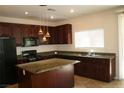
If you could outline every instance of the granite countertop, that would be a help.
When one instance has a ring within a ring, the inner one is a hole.
[[[57,55],[70,56],[79,57],[83,57],[94,58],[98,58],[111,59],[115,57],[114,55],[108,55],[96,54],[92,56],[89,55],[85,53],[84,54],[78,53],[58,53]]]
[[[21,64],[19,64],[16,66],[22,69],[30,72],[34,74],[37,74],[48,71],[61,68],[62,67],[67,65],[72,64],[72,65],[80,62],[81,61],[74,60],[70,60],[57,58],[53,58],[51,59],[38,61],[29,63]]]
[[[89,57],[88,52],[76,52],[72,51],[74,52],[70,51],[50,51],[48,52],[43,52],[36,54],[40,57],[51,57],[49,56],[53,57],[60,56],[64,56],[77,57],[81,58],[85,57],[90,58],[97,58],[108,59],[112,59],[116,57],[115,53],[95,53],[95,56],[90,56]],[[26,59],[20,55],[19,54],[18,59]]]

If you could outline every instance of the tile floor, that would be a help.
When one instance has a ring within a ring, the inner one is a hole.
[[[124,88],[124,80],[115,80],[111,82],[104,82],[96,80],[95,80],[88,78],[77,76],[73,77],[75,78],[75,88]],[[18,88],[18,84],[13,84],[15,85],[10,85],[6,88]]]
[[[92,79],[78,76],[75,76],[75,88],[124,88],[124,80],[114,80],[111,82],[104,82]]]

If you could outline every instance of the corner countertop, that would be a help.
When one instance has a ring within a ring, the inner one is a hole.
[[[81,53],[83,54],[79,53],[58,53],[57,55],[69,56],[80,57],[93,58],[97,58],[108,59],[112,59],[116,56],[112,55],[108,55],[104,54],[105,55],[101,54],[96,54],[92,56],[91,56],[85,53],[86,54]]]
[[[42,56],[67,56],[74,57],[85,58],[83,57],[90,58],[97,58],[108,59],[112,59],[116,57],[115,53],[95,53],[95,55],[94,56],[90,56],[89,57],[88,52],[84,52],[70,51],[50,51],[52,52],[38,53]]]
[[[61,56],[68,57],[72,57],[72,59],[76,59],[77,60],[81,58],[94,58],[103,59],[107,59],[112,60],[110,59],[116,58],[116,54],[114,53],[95,53],[95,56],[90,56],[89,57],[88,52],[83,52],[69,51],[49,51],[47,52],[43,52],[37,53],[39,59],[42,60],[45,58],[61,58]],[[18,60],[27,59],[25,58],[20,55],[18,56]]]
[[[56,69],[62,68],[64,66],[69,65],[73,64],[72,65],[80,62],[81,61],[74,60],[70,60],[57,58],[53,58],[51,59],[38,61],[29,63],[21,64],[19,64],[16,66],[24,70],[25,70],[34,74],[38,74],[44,72]]]

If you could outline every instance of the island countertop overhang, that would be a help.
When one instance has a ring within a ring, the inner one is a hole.
[[[30,63],[20,64],[17,65],[17,67],[29,72],[35,74],[43,73],[44,72],[58,69],[62,68],[64,66],[69,65],[73,65],[80,62],[81,61],[75,60],[62,59],[58,58],[53,58],[51,59],[43,60]]]

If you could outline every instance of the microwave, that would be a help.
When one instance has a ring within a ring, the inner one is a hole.
[[[26,47],[34,46],[38,46],[38,38],[34,37],[24,37],[23,40],[23,46]]]

